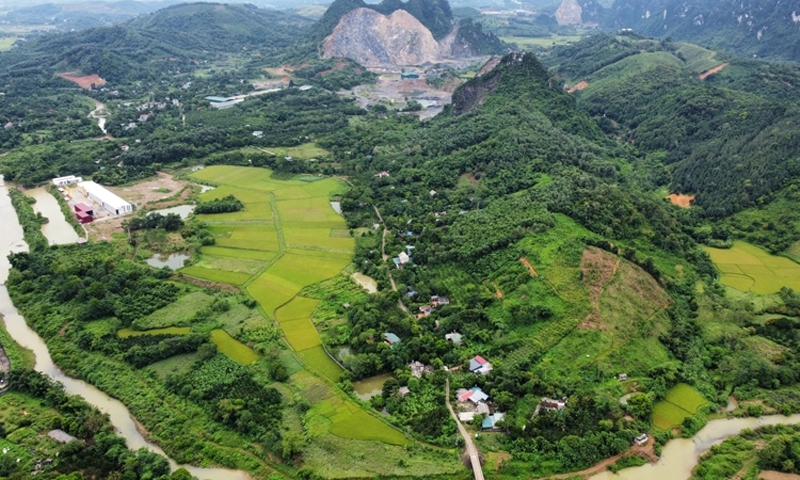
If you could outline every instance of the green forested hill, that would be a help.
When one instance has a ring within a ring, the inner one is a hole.
[[[800,80],[800,68],[734,59],[728,60],[719,72],[700,80],[701,73],[724,63],[714,52],[686,44],[651,40],[628,36],[620,37],[598,35],[572,46],[557,49],[547,60],[559,75],[573,83],[583,80],[590,85],[574,95],[606,132],[660,157],[669,168],[672,179],[670,187],[673,191],[698,195],[695,203],[703,207],[711,218],[720,218],[753,205],[767,203],[775,193],[800,175],[800,145],[796,140],[800,123],[800,98],[796,93]]]
[[[54,35],[43,35],[0,55],[0,66],[3,75],[25,77],[46,72],[78,71],[87,74],[95,73],[106,80],[116,82],[149,76],[153,69],[191,70],[197,60],[210,58],[223,53],[259,52],[269,54],[287,47],[297,40],[300,32],[313,22],[303,17],[278,11],[259,9],[251,5],[228,5],[205,3],[175,5],[122,24]]]

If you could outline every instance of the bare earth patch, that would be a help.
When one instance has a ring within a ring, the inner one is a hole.
[[[136,205],[137,209],[147,208],[159,209],[182,204],[184,198],[190,194],[190,190],[186,189],[178,199],[167,201],[160,201],[176,194],[191,183],[184,180],[176,180],[168,174],[163,172],[157,172],[156,178],[144,181],[130,186],[122,187],[108,187],[109,190],[132,204]],[[168,193],[163,189],[170,190]]]
[[[675,194],[673,193],[666,197],[670,200],[671,203],[678,206],[682,208],[690,208],[691,202],[695,199],[695,195]]]
[[[503,292],[499,289],[499,287],[496,282],[492,282],[493,287],[494,285],[495,291],[495,297],[499,299],[502,299],[504,296]]]
[[[574,93],[574,92],[582,90],[589,86],[589,83],[585,81],[580,81],[568,90],[568,93]]]
[[[775,471],[762,471],[759,475],[758,479],[769,480],[800,480],[800,475]]]
[[[601,249],[594,247],[588,247],[583,253],[581,264],[581,268],[583,275],[583,283],[589,289],[591,303],[593,311],[579,325],[579,329],[608,330],[604,320],[599,312],[600,302],[599,304],[600,297],[605,287],[615,274],[619,265],[619,259],[614,255]]]
[[[527,268],[531,276],[537,276],[537,273],[532,265],[528,260],[526,257],[522,257],[521,259],[520,257],[520,262]]]
[[[76,76],[74,72],[66,72],[59,74],[59,77],[77,84],[82,88],[86,89],[90,89],[93,84],[98,87],[106,84],[106,81],[102,78],[95,74],[84,76]]]
[[[721,71],[729,65],[730,64],[726,62],[718,66],[707,71],[702,73],[699,77],[700,80],[704,80],[711,75],[712,75]]]

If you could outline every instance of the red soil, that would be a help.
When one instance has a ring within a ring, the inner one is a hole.
[[[76,72],[65,72],[58,75],[63,79],[77,83],[81,88],[90,89],[93,84],[98,87],[106,84],[106,81],[100,77],[96,74],[89,75],[85,76],[75,76],[74,73]]]
[[[690,208],[691,202],[695,199],[694,195],[675,194],[671,194],[667,197],[670,201],[670,202],[682,208]]]
[[[581,81],[572,87],[568,90],[568,93],[573,93],[577,91],[583,90],[585,88],[589,86],[589,83],[585,81]]]
[[[730,64],[726,62],[701,74],[699,77],[700,80],[704,80],[709,76],[719,72],[729,65]]]

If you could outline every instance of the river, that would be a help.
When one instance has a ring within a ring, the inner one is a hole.
[[[47,239],[50,245],[56,245],[71,244],[77,242],[80,237],[66,220],[58,202],[48,190],[44,186],[24,192],[26,195],[35,199],[37,201],[33,205],[34,211],[40,213],[50,221],[46,224],[42,225],[42,233]]]
[[[102,412],[107,413],[118,434],[125,438],[129,449],[136,450],[143,447],[166,457],[163,451],[158,446],[146,441],[136,428],[136,424],[125,405],[86,382],[66,376],[53,362],[45,343],[27,324],[12,303],[5,285],[10,267],[7,257],[10,253],[27,251],[28,247],[23,238],[23,232],[8,195],[8,190],[0,175],[0,223],[3,227],[3,234],[0,238],[0,312],[10,335],[20,345],[33,351],[35,355],[34,369],[63,384],[67,392],[74,395],[79,395]],[[245,480],[249,478],[244,472],[214,468],[202,468],[186,465],[179,465],[167,457],[173,470],[185,467],[192,475],[204,480]]]
[[[744,429],[755,429],[763,426],[781,424],[800,424],[800,413],[791,416],[775,415],[753,418],[720,419],[711,421],[691,439],[673,439],[662,448],[662,455],[657,463],[624,469],[615,474],[607,471],[591,477],[591,480],[648,480],[652,479],[667,480],[685,480],[690,478],[692,469],[697,465],[700,456],[714,445],[721,443],[724,439],[736,435]]]

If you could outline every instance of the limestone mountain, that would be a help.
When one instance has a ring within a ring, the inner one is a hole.
[[[377,5],[368,5],[359,0],[336,0],[313,30],[315,35],[322,40],[324,58],[347,57],[365,65],[412,65],[452,58],[466,58],[485,54],[502,53],[506,47],[495,35],[484,33],[480,24],[466,19],[455,25],[449,5],[444,0],[410,0],[405,3],[399,0],[387,0]]]

